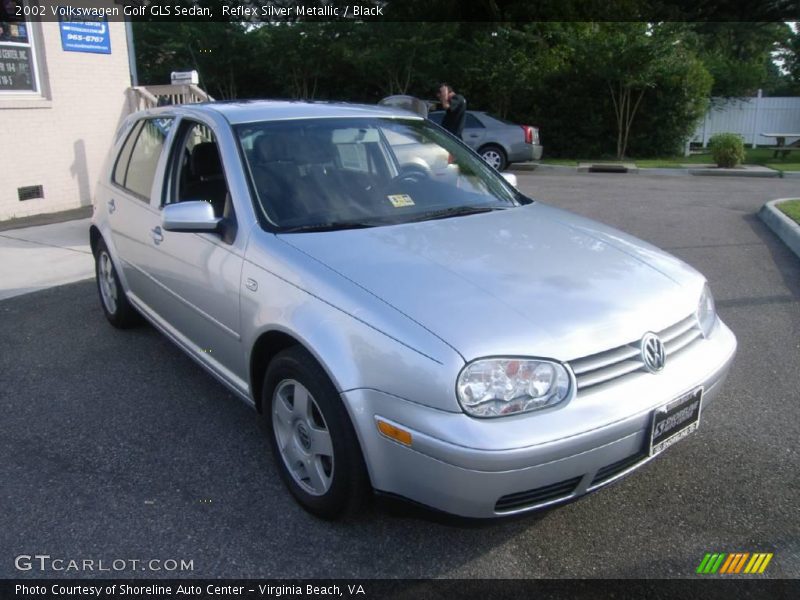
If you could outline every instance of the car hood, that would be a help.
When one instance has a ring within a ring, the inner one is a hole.
[[[540,203],[507,210],[453,218],[375,228],[283,235],[278,237],[374,296],[439,337],[468,360],[490,355],[526,355],[568,360],[638,340],[646,331],[659,331],[694,312],[704,280],[693,268],[650,245],[604,225]]]

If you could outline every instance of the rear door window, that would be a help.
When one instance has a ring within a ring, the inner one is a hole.
[[[485,126],[473,115],[467,112],[466,117],[465,128],[485,128]]]
[[[135,126],[121,151],[114,173],[114,182],[123,187],[142,199],[149,202],[155,174],[168,132],[173,122],[172,118],[147,119]]]

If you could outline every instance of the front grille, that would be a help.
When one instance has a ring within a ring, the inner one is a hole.
[[[559,498],[569,496],[575,489],[581,480],[580,476],[557,483],[526,491],[505,495],[498,500],[495,506],[495,511],[500,512],[535,505]]]
[[[636,340],[628,344],[572,361],[570,365],[576,377],[578,390],[583,390],[624,376],[639,371],[647,371],[641,358],[640,341]],[[657,333],[658,336],[664,344],[667,357],[675,355],[686,348],[702,335],[694,315],[690,315],[677,323]]]
[[[632,467],[648,457],[644,452],[639,452],[621,460],[601,468],[597,472],[590,485],[592,487],[611,479],[620,473]]]

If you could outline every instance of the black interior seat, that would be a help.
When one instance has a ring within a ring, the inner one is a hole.
[[[370,194],[366,191],[369,187],[369,177],[365,174],[341,168],[336,147],[329,136],[312,135],[304,138],[302,143],[304,163],[300,167],[307,185],[319,202],[320,207],[327,212],[332,220],[348,220],[370,215]]]
[[[252,166],[253,179],[262,203],[281,220],[291,219],[303,215],[303,208],[297,201],[297,190],[299,174],[298,166],[294,159],[294,144],[295,136],[289,132],[276,130],[261,135],[254,143],[254,160]]]
[[[193,147],[190,158],[190,179],[186,184],[181,195],[181,200],[204,200],[210,202],[214,208],[215,215],[222,217],[228,191],[224,176],[223,169],[217,145],[215,142],[202,142]]]

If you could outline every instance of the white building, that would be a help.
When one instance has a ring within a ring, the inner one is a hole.
[[[0,220],[77,208],[91,204],[91,195],[117,126],[129,111],[127,92],[131,84],[128,42],[125,23],[109,21],[82,24],[66,22],[34,22],[28,21],[0,22],[0,213]],[[15,3],[4,0],[5,5]]]

